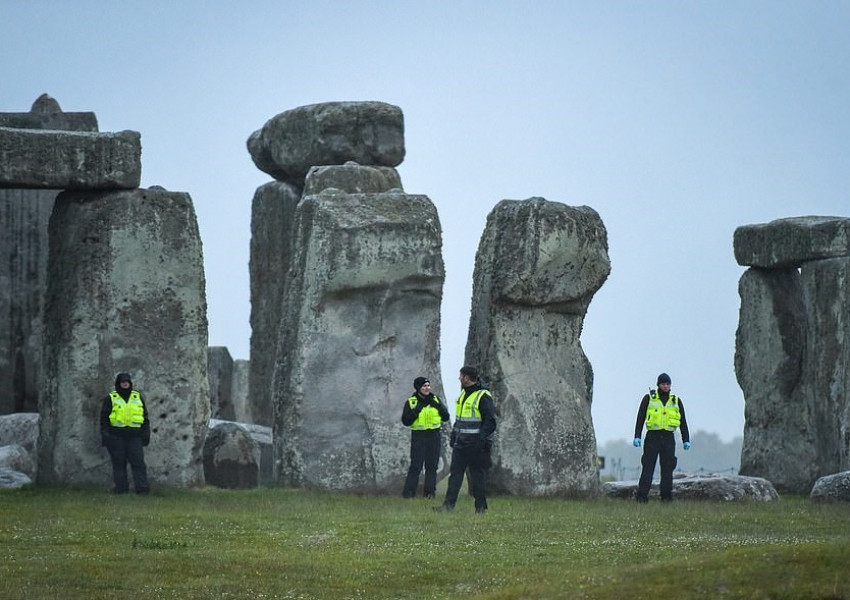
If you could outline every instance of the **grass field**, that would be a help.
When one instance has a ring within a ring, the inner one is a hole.
[[[463,495],[453,513],[433,513],[434,500],[370,497],[270,488],[239,492],[218,489],[156,490],[148,497],[110,495],[101,490],[70,490],[35,487],[0,491],[0,599],[179,599],[448,598],[491,599],[550,598],[651,598],[681,600],[710,598],[795,599],[850,599],[850,504],[814,504],[806,498],[788,497],[774,503],[723,503],[684,501],[643,505],[610,499],[576,500],[494,497],[487,515],[474,515],[471,498]]]

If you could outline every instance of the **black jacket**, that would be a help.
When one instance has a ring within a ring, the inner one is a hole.
[[[494,402],[490,394],[483,394],[479,400],[478,409],[481,415],[482,422],[480,432],[476,435],[471,435],[457,434],[454,430],[452,434],[452,446],[458,448],[475,446],[483,448],[489,448],[492,443],[497,426]],[[465,399],[469,395],[479,390],[483,387],[480,383],[476,383],[463,389],[461,399]]]
[[[638,412],[635,427],[635,438],[640,438],[646,421],[646,415],[650,396],[647,394],[643,396]],[[681,419],[679,428],[683,442],[689,442],[689,431],[683,403],[679,397],[678,405]],[[665,406],[669,399],[670,393],[658,391],[659,398]],[[674,432],[663,431],[662,433],[666,433],[673,434]]]
[[[420,396],[417,391],[414,395],[418,400],[415,408],[411,408],[409,400],[405,400],[401,420],[404,425],[409,427],[415,422],[423,408],[428,405],[433,405],[438,411],[443,422],[448,421],[450,417],[448,408],[444,402],[440,401],[436,395],[430,393],[427,397]]]
[[[103,399],[100,414],[100,431],[103,445],[106,445],[106,441],[109,436],[126,437],[142,436],[143,445],[148,445],[150,438],[150,422],[146,405],[140,393],[143,410],[143,422],[141,428],[121,427],[112,427],[109,417],[112,411],[112,401],[110,396],[108,395]],[[129,399],[130,393],[133,391],[132,384],[128,390],[121,389],[116,379],[115,391],[125,400]]]

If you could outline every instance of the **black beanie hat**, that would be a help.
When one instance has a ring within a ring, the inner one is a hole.
[[[429,383],[430,381],[428,378],[424,377],[417,377],[414,381],[413,383],[414,389],[418,392],[421,387],[426,383]]]
[[[126,373],[119,373],[116,377],[115,384],[116,388],[120,386],[119,385],[122,381],[126,381],[130,382],[132,387],[132,380],[130,374]]]
[[[658,375],[657,381],[657,385],[664,383],[671,383],[671,380],[670,376],[666,373],[662,373]]]

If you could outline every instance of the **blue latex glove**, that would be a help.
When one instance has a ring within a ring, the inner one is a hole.
[[[683,445],[684,450],[689,450],[691,446],[691,443],[689,442],[684,442]]]
[[[638,448],[641,447],[641,439],[639,438],[634,438],[633,442],[633,446]]]

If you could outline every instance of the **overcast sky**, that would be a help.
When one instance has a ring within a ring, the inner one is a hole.
[[[137,130],[142,136],[142,187],[157,185],[192,195],[204,242],[211,345],[226,345],[234,358],[249,358],[249,253],[251,202],[255,189],[271,179],[254,166],[244,144],[249,135],[277,113],[316,102],[376,100],[398,105],[405,115],[406,157],[399,170],[406,192],[428,195],[440,212],[446,273],[442,319],[442,362],[446,396],[454,400],[466,340],[475,252],[489,211],[502,199],[540,198],[597,209],[607,229],[612,273],[590,305],[581,341],[595,371],[593,414],[598,442],[631,438],[638,402],[660,371],[667,371],[685,404],[691,429],[717,433],[726,441],[743,433],[744,400],[734,374],[734,339],[740,303],[736,285],[744,269],[733,260],[732,235],[737,226],[802,215],[850,216],[850,2],[717,1],[701,2],[438,2],[130,1],[0,0],[0,112],[25,112],[44,91],[57,99],[64,111],[95,111],[101,131]]]

